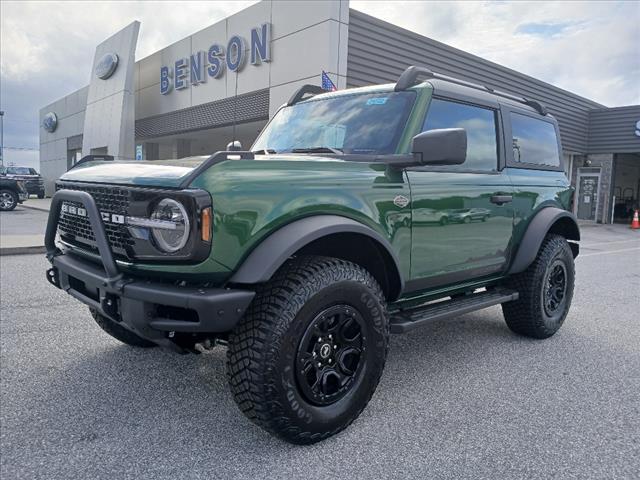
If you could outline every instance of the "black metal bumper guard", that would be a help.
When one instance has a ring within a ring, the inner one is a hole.
[[[225,332],[232,329],[241,317],[255,295],[254,291],[219,288],[204,288],[184,286],[142,280],[125,276],[119,269],[109,244],[97,205],[91,195],[86,192],[62,189],[56,192],[52,199],[45,236],[46,255],[53,267],[47,271],[47,279],[51,283],[105,316],[121,324],[138,335],[156,343],[169,346],[172,342],[168,339],[176,332],[201,333]],[[83,203],[88,215],[102,262],[102,268],[96,264],[62,252],[55,243],[58,222],[63,201]],[[183,309],[197,313],[197,320],[192,315],[187,319],[169,318],[161,313],[162,306],[166,312]]]

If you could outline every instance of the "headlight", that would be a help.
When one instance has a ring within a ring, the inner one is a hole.
[[[164,251],[170,253],[177,252],[185,246],[189,238],[190,224],[186,209],[182,204],[172,199],[166,198],[158,203],[151,215],[151,219],[163,222],[162,226],[159,226],[151,229],[154,238],[159,248]]]

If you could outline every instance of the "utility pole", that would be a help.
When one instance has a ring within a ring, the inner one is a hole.
[[[3,131],[3,123],[4,111],[0,111],[0,166],[4,166],[4,150]]]

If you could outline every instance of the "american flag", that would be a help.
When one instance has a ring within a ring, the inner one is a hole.
[[[337,88],[328,75],[325,71],[322,71],[321,79],[322,81],[322,89],[329,91],[335,91],[338,89]]]

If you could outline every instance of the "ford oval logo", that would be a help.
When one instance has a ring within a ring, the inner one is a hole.
[[[56,114],[53,112],[48,112],[44,117],[42,123],[43,128],[48,132],[50,133],[54,132],[56,128],[58,123]]]
[[[119,59],[118,55],[114,53],[107,53],[100,59],[96,66],[95,71],[96,76],[101,79],[105,80],[112,76],[116,69],[118,65]]]

